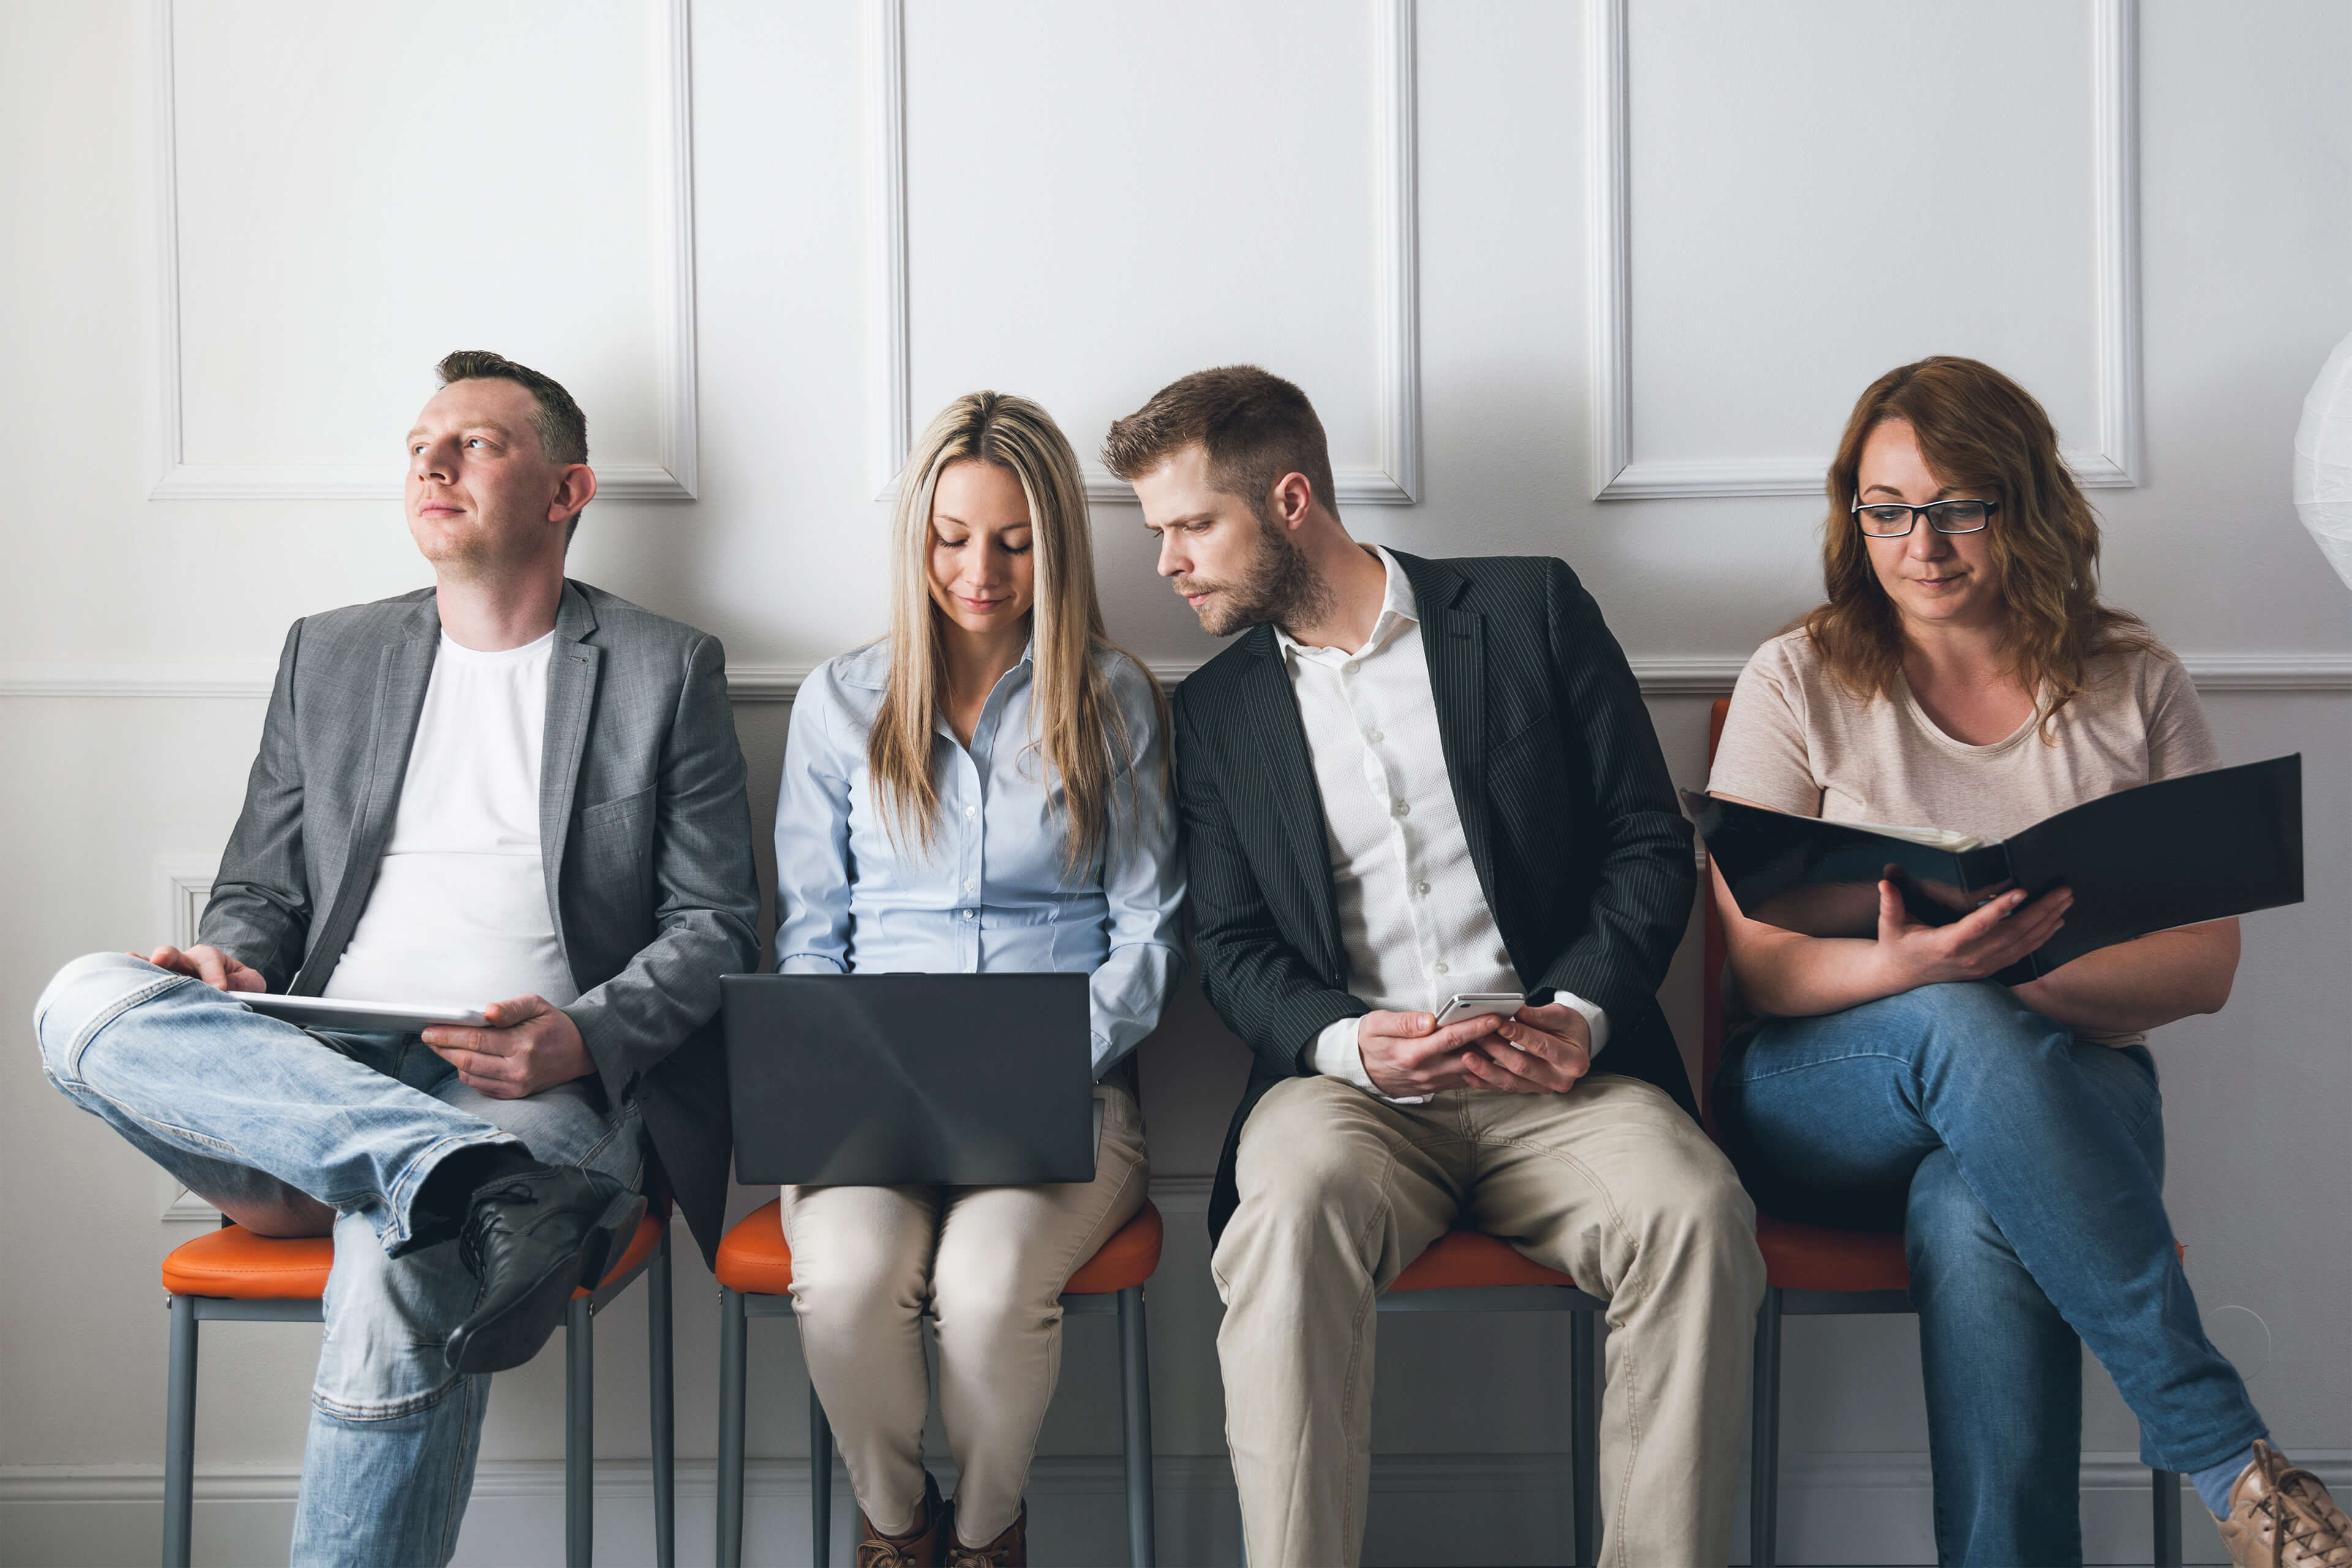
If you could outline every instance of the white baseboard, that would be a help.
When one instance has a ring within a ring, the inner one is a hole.
[[[1366,1564],[1556,1563],[1565,1557],[1567,1456],[1556,1454],[1376,1456]],[[1786,1455],[1783,1458],[1780,1555],[1785,1563],[1888,1564],[1932,1562],[1927,1457],[1922,1453]],[[154,1467],[18,1467],[0,1469],[0,1564],[66,1568],[150,1560],[160,1531],[162,1479]],[[1117,1456],[1039,1458],[1030,1481],[1033,1552],[1040,1564],[1124,1563],[1123,1469]],[[562,1467],[557,1462],[490,1461],[480,1465],[457,1560],[459,1564],[554,1563],[562,1560]],[[199,1469],[195,1515],[199,1563],[283,1562],[299,1479],[296,1469],[223,1467]],[[1224,1456],[1160,1456],[1154,1468],[1161,1562],[1171,1564],[1238,1563],[1235,1504]],[[2086,1561],[2145,1563],[2148,1539],[2147,1475],[2130,1453],[2085,1454],[2081,1473]],[[746,1562],[804,1562],[808,1552],[808,1476],[804,1460],[765,1458],[746,1468]],[[600,1462],[596,1477],[598,1558],[609,1565],[652,1561],[651,1466],[639,1459]],[[677,1466],[678,1547],[681,1562],[709,1561],[714,1542],[715,1466],[705,1458]],[[2297,1454],[2339,1495],[2352,1494],[2352,1450]],[[2218,1539],[2184,1492],[2189,1562],[2225,1562]],[[834,1562],[847,1563],[854,1504],[835,1466]],[[952,1492],[953,1465],[932,1466]],[[1732,1559],[1745,1561],[1744,1523]]]

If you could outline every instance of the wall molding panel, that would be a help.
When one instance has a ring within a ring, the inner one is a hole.
[[[1827,457],[1641,459],[1634,456],[1633,421],[1628,0],[1586,0],[1586,174],[1588,312],[1592,492],[1597,500],[1812,495],[1822,489]],[[2142,474],[2142,386],[2138,148],[2138,22],[2137,0],[2085,0],[2090,8],[2094,186],[2096,451],[2067,451],[2065,458],[2084,488],[2134,488]]]
[[[0,663],[0,699],[267,699],[274,680],[275,664],[257,663]],[[2200,692],[2326,694],[2352,692],[2352,653],[2269,654],[2182,654],[2180,658]],[[1634,656],[1628,660],[1642,691],[1646,697],[1727,696],[1746,661],[1746,656]],[[730,695],[736,702],[790,702],[814,665],[730,665],[728,673]],[[1200,668],[1200,661],[1154,660],[1148,665],[1163,684],[1175,684]]]
[[[1375,468],[1337,468],[1333,485],[1339,503],[1412,506],[1421,499],[1421,430],[1417,207],[1416,0],[1369,0],[1375,29],[1377,392],[1379,461]],[[865,64],[868,74],[867,149],[872,467],[879,501],[895,500],[898,475],[913,442],[906,121],[905,0],[866,0]],[[1129,486],[1086,457],[1081,465],[1089,500],[1133,503]]]
[[[698,485],[690,30],[690,0],[650,0],[646,59],[652,81],[653,256],[658,401],[656,463],[598,465],[599,495],[607,499],[692,500]],[[175,0],[150,0],[147,16],[152,132],[149,169],[154,321],[148,401],[152,450],[149,500],[381,500],[403,495],[399,470],[379,463],[197,464],[184,459],[174,27]]]

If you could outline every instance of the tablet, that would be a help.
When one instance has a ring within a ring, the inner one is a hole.
[[[433,1025],[488,1026],[482,1011],[439,1004],[405,1004],[231,991],[228,994],[259,1013],[303,1026],[333,1030],[415,1032]]]

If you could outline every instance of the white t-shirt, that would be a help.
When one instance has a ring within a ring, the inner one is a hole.
[[[541,765],[552,632],[522,647],[491,653],[467,649],[443,634],[407,763],[394,824],[366,906],[323,994],[334,998],[451,1005],[471,1008],[531,993],[562,1006],[579,995],[557,942],[542,868],[540,821]]]

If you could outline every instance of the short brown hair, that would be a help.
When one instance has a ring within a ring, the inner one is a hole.
[[[1877,426],[1895,419],[1909,424],[1929,468],[1943,481],[1999,503],[1985,540],[2002,587],[2009,669],[2042,702],[2044,723],[2088,684],[2091,662],[2103,654],[2157,646],[2144,622],[2100,602],[2096,586],[2101,530],[2095,514],[2061,456],[2054,426],[2040,403],[2011,377],[1974,359],[1939,354],[1890,370],[1864,392],[1853,409],[1826,477],[1829,509],[1822,556],[1827,600],[1799,622],[1842,685],[1857,697],[1895,697],[1905,643],[1897,615],[1880,583],[1851,507],[1858,498],[1858,469],[1864,445]]]
[[[435,368],[443,386],[466,380],[501,379],[520,384],[532,395],[535,405],[533,423],[546,458],[563,466],[588,461],[585,416],[565,388],[550,376],[489,351],[455,351],[444,356]]]
[[[1112,423],[1101,457],[1118,477],[1132,481],[1185,447],[1199,444],[1206,452],[1210,483],[1262,510],[1274,483],[1291,471],[1306,476],[1317,500],[1336,515],[1337,508],[1325,431],[1307,397],[1296,384],[1252,364],[1197,371],[1160,389],[1138,411]]]
[[[444,356],[435,369],[443,385],[477,379],[503,379],[521,385],[534,398],[533,424],[543,453],[550,460],[562,465],[584,464],[588,459],[585,416],[565,387],[550,376],[490,351],[455,351]],[[567,521],[567,542],[576,533],[580,514],[576,511]]]

